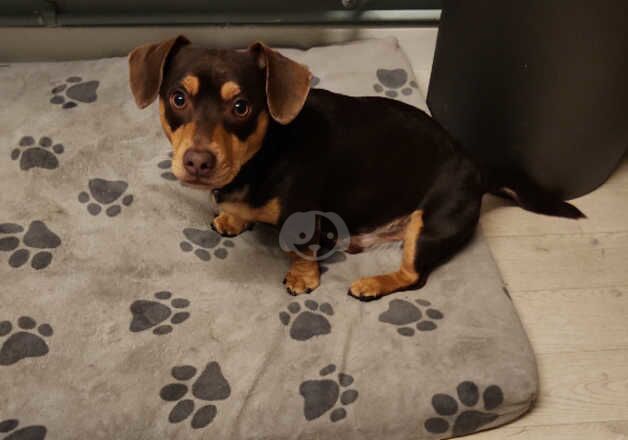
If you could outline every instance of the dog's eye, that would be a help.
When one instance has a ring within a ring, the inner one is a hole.
[[[246,100],[242,99],[238,99],[234,102],[233,107],[233,112],[236,116],[240,117],[244,117],[248,115],[250,111],[250,106],[248,102]]]
[[[178,109],[183,109],[186,105],[186,98],[185,94],[181,91],[176,91],[172,93],[170,97],[170,101],[173,106]]]

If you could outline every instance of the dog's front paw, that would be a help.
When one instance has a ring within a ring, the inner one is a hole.
[[[289,294],[294,296],[302,294],[306,294],[310,293],[320,285],[320,274],[317,263],[313,262],[316,266],[312,265],[308,268],[302,266],[300,267],[292,267],[290,271],[285,276],[284,283]]]
[[[216,217],[214,219],[211,224],[212,229],[222,236],[225,237],[233,237],[250,228],[252,225],[235,216],[223,212]]]

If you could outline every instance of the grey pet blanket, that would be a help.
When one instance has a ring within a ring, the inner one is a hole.
[[[156,106],[139,112],[128,90],[125,58],[79,62],[15,64],[0,68],[0,139],[5,152],[0,155],[0,280],[0,438],[6,440],[137,439],[437,439],[494,427],[513,420],[529,409],[538,389],[534,355],[483,238],[479,234],[466,250],[433,274],[426,287],[364,304],[345,295],[352,280],[398,267],[401,252],[394,247],[326,261],[321,287],[310,295],[291,298],[280,283],[289,265],[273,230],[263,227],[226,240],[207,229],[212,214],[206,193],[182,187],[170,174],[169,146],[159,126]],[[284,53],[311,66],[318,86],[353,95],[384,95],[425,107],[410,67],[395,40],[387,39]]]

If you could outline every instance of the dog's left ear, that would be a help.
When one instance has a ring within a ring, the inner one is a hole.
[[[259,41],[248,49],[256,58],[259,67],[266,70],[266,87],[267,103],[270,113],[274,120],[284,125],[289,123],[300,113],[310,90],[311,73],[307,67],[292,60],[271,49]]]
[[[181,46],[191,43],[186,37],[180,35],[178,36],[161,42],[148,44],[135,48],[128,56],[129,68],[129,77],[130,87],[138,107],[143,109],[152,103],[156,98],[159,92],[163,78],[163,71],[169,54],[175,49]]]

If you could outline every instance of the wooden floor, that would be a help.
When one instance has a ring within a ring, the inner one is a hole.
[[[537,354],[541,384],[539,400],[534,410],[520,420],[502,428],[471,436],[475,440],[611,440],[628,439],[628,157],[608,182],[592,193],[572,202],[589,216],[586,220],[574,221],[531,214],[516,207],[505,206],[501,200],[487,195],[484,200],[481,227]],[[418,30],[397,35],[412,64],[423,92],[427,89],[436,33],[432,30]]]

